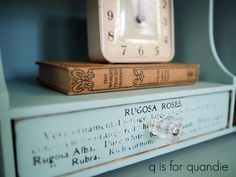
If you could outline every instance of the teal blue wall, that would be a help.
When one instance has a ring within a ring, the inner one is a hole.
[[[226,1],[219,0],[215,0],[215,10],[216,12],[214,17],[215,17],[214,25],[215,29],[215,34],[216,46],[218,50],[219,56],[224,59],[223,60],[224,65],[235,75],[236,75],[236,1],[234,0],[224,0]]]
[[[87,58],[87,44],[85,10],[85,0],[56,0],[58,1],[46,0],[35,1],[27,0],[0,0],[0,44],[2,52],[3,61],[5,72],[7,79],[18,77],[22,77],[37,76],[37,68],[34,61],[48,59],[78,59],[83,60]]]
[[[37,76],[37,68],[35,64],[36,60],[53,59],[87,60],[88,58],[86,29],[85,0],[59,0],[55,1],[49,0],[34,1],[28,0],[2,0],[0,3],[0,44],[2,52],[4,68],[7,79],[18,77],[22,77]],[[215,0],[215,7],[216,11],[215,18],[215,33],[216,45],[220,55],[223,59],[223,63],[236,75],[236,59],[234,58],[236,55],[236,47],[235,43],[236,35],[235,33],[236,29],[236,0],[230,0],[225,1],[219,0]],[[177,51],[184,50],[184,46],[179,45],[178,41],[182,40],[180,31],[177,31],[176,35],[176,52],[177,56],[174,61],[182,61]],[[193,27],[193,31],[197,31],[197,22]],[[180,23],[184,26],[185,21],[179,21],[176,25]],[[192,8],[191,3],[187,6],[194,9],[194,2]],[[179,0],[174,0],[177,5]]]

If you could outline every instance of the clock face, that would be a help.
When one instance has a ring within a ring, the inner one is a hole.
[[[100,32],[102,53],[107,60],[111,62],[151,62],[166,62],[171,60],[174,54],[173,25],[173,15],[172,0],[99,0],[100,12]]]

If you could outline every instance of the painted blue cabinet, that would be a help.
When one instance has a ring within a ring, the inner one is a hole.
[[[42,1],[36,2],[11,0],[7,2],[0,2],[0,35],[1,49],[0,72],[0,97],[1,101],[0,112],[1,157],[0,167],[2,175],[7,177],[54,176],[91,176],[100,174],[102,176],[157,176],[150,169],[150,164],[168,163],[172,160],[178,160],[182,163],[192,157],[195,161],[199,160],[198,150],[207,158],[217,163],[214,154],[220,153],[220,149],[227,151],[225,157],[229,157],[235,145],[232,141],[235,135],[228,135],[236,130],[233,125],[236,81],[234,61],[229,57],[235,56],[231,39],[227,36],[236,37],[229,29],[236,28],[234,21],[224,21],[224,17],[235,18],[236,14],[226,7],[236,5],[233,0],[227,4],[218,0],[200,1],[174,0],[175,18],[176,54],[173,62],[199,63],[201,67],[200,81],[196,84],[189,86],[180,86],[95,94],[69,97],[39,85],[37,81],[37,67],[34,62],[43,59],[76,59],[82,61],[88,57],[87,50],[85,1]],[[157,117],[163,117],[163,131],[153,130],[151,120]],[[170,125],[174,125],[181,124],[177,137],[173,139],[169,134]],[[227,135],[215,141],[198,144],[223,135]],[[225,14],[219,10],[221,6],[229,11]],[[152,135],[154,134],[163,135],[164,139]],[[163,173],[157,175],[170,175],[170,172]],[[185,170],[182,175],[190,175]],[[214,152],[206,148],[215,148]],[[229,176],[235,172],[232,168]],[[163,157],[159,155],[169,153]],[[230,164],[233,164],[233,160],[229,160]],[[219,159],[224,159],[222,154]],[[219,25],[224,22],[224,26]]]

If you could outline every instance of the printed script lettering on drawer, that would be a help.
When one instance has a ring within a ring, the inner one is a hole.
[[[69,113],[38,117],[23,119],[14,122],[15,136],[15,143],[18,173],[20,177],[26,177],[30,176],[39,177],[64,175],[74,173],[78,173],[89,168],[96,168],[97,165],[102,165],[105,163],[112,163],[113,160],[125,160],[133,155],[137,155],[142,152],[144,153],[153,150],[159,151],[158,149],[171,143],[150,134],[148,127],[151,119],[162,116],[162,117],[173,116],[179,119],[183,127],[183,131],[178,141],[183,141],[194,137],[226,128],[228,119],[229,92],[222,92],[207,95],[203,95],[163,100],[160,100],[136,104],[126,105]]]

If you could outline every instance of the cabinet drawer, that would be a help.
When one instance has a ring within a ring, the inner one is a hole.
[[[112,107],[79,111],[80,112],[74,112],[22,119],[14,121],[15,145],[18,175],[22,177],[32,176],[36,177],[69,175],[86,171],[90,169],[99,167],[117,161],[124,161],[124,163],[134,156],[145,156],[146,153],[152,153],[154,158],[156,152],[161,148],[165,148],[176,143],[181,143],[196,137],[218,131],[227,127],[228,120],[229,98],[229,92],[220,92],[211,94],[152,101],[127,105],[119,105]],[[153,120],[161,120],[164,126],[160,128],[162,134],[169,135],[166,126],[176,120],[180,126],[180,130],[177,135],[173,135],[173,140],[166,136],[161,137],[152,132],[151,127]]]

